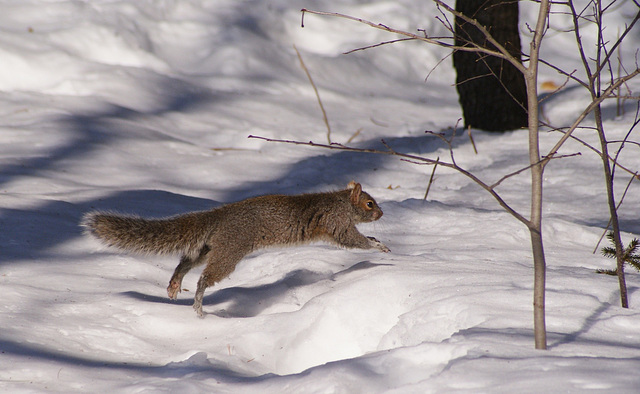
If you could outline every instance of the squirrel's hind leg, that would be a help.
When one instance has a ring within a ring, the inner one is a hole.
[[[240,252],[233,256],[225,256],[222,259],[212,254],[207,258],[207,264],[199,280],[194,300],[193,307],[199,317],[203,317],[202,304],[205,290],[230,275],[234,271],[235,267],[245,254]]]
[[[171,278],[169,285],[167,288],[167,293],[170,299],[177,299],[177,294],[181,292],[182,281],[185,275],[193,268],[204,263],[206,254],[211,250],[206,244],[201,250],[198,256],[194,258],[187,255],[183,255]]]

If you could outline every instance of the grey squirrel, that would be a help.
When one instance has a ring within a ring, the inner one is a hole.
[[[266,195],[228,204],[208,211],[193,212],[162,219],[152,219],[95,211],[85,215],[81,224],[87,232],[107,245],[133,252],[155,254],[182,254],[180,261],[174,272],[167,289],[169,298],[176,299],[186,273],[196,266],[207,263],[198,281],[193,307],[199,316],[203,317],[202,300],[206,289],[230,275],[243,257],[255,250],[272,245],[292,245],[317,241],[326,241],[348,248],[377,249],[383,252],[390,251],[385,245],[372,237],[366,237],[357,230],[355,224],[379,220],[383,213],[373,197],[362,191],[361,185],[352,181],[344,190],[331,192],[295,195]]]

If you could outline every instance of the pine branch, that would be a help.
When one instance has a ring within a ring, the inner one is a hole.
[[[640,272],[640,255],[639,251],[640,245],[640,239],[634,238],[627,247],[622,249],[622,260],[630,265]],[[617,258],[615,246],[606,246],[601,249],[603,256],[614,259]],[[617,269],[612,270],[602,269],[597,269],[595,273],[611,275],[617,275]],[[614,236],[613,232],[608,232],[606,236],[613,245],[614,243]]]
[[[598,269],[597,268],[596,273],[600,274],[604,274],[612,276],[617,276],[617,270],[615,269],[611,270],[605,269]]]
[[[637,270],[640,272],[640,262],[633,262],[629,261],[628,263],[632,266]]]
[[[623,260],[628,262],[633,260],[634,256],[635,257],[635,252],[637,249],[638,245],[638,241],[637,239],[633,239],[630,243],[628,247],[624,249],[623,254]]]
[[[611,247],[604,247],[603,246],[602,251],[603,256],[610,258],[615,258],[616,256],[616,252],[615,248]]]

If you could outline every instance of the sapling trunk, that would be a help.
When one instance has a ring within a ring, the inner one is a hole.
[[[530,58],[529,65],[524,73],[527,90],[527,102],[529,141],[529,160],[531,167],[531,214],[528,226],[531,235],[532,251],[534,267],[534,336],[536,349],[546,349],[545,289],[546,283],[546,264],[543,245],[542,230],[543,175],[545,163],[541,161],[539,142],[539,108],[537,87],[538,77],[538,62],[541,42],[545,32],[547,19],[549,12],[549,0],[541,0],[534,36],[530,43]]]
[[[628,308],[628,298],[624,267],[625,260],[623,256],[624,252],[621,239],[617,208],[613,187],[613,173],[609,161],[608,144],[604,130],[602,119],[601,108],[599,104],[594,110],[596,125],[601,144],[601,155],[603,163],[603,167],[605,178],[607,197],[610,214],[610,220],[613,235],[612,239],[615,246],[616,264],[616,272],[619,284],[621,305],[624,308]]]

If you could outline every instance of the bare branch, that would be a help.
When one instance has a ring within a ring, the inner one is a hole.
[[[572,134],[570,138],[583,145],[593,152],[599,156],[602,156],[602,152],[585,141],[579,138]],[[615,167],[619,168],[626,172],[630,174],[634,174],[634,171],[633,171],[620,163],[615,159],[610,156],[609,155],[609,159]],[[555,128],[549,125],[542,121],[542,126],[549,127],[553,131],[561,133],[567,133],[561,128]],[[627,143],[638,144],[640,147],[640,143],[631,142],[627,141]],[[609,143],[621,142],[623,141],[609,141]],[[589,129],[591,128],[583,127],[580,129]]]
[[[538,61],[543,64],[553,69],[559,73],[571,79],[588,89],[589,85],[583,81],[573,75],[578,70],[573,70],[571,73],[567,72],[543,59],[539,59]]]
[[[609,60],[611,56],[615,51],[618,46],[620,46],[624,39],[631,30],[636,23],[640,20],[640,11],[638,11],[634,18],[629,25],[628,24],[623,32],[616,41],[609,49],[607,54],[604,59],[603,58],[595,72],[596,74],[600,72],[604,66]]]
[[[416,164],[429,165],[438,165],[453,169],[467,177],[489,193],[498,203],[501,207],[519,221],[529,227],[531,226],[531,222],[507,204],[497,192],[473,174],[466,170],[452,163],[444,162],[440,161],[439,158],[435,160],[420,156],[402,153],[394,151],[386,142],[382,142],[389,150],[383,150],[367,148],[355,148],[336,143],[326,144],[315,143],[312,141],[307,142],[291,140],[277,139],[268,138],[259,136],[249,135],[248,138],[263,140],[269,142],[274,142],[323,148],[333,150],[347,151],[351,152],[368,153],[393,156],[397,156],[403,160],[413,162]]]
[[[525,74],[526,68],[521,64],[520,59],[516,59],[502,44],[500,44],[486,28],[476,20],[468,17],[452,8],[440,0],[433,0],[437,5],[453,15],[465,21],[480,31],[485,37],[489,43],[494,46],[501,56],[497,56],[508,61],[521,72]],[[482,53],[484,48],[476,45],[473,47]],[[494,56],[496,55],[492,53],[484,52]]]
[[[506,175],[501,178],[493,184],[489,186],[492,188],[492,189],[498,187],[501,183],[507,179],[517,175],[530,169],[534,166],[538,165],[541,161],[540,162],[529,165],[521,169]],[[555,156],[550,159],[558,159],[572,157],[576,156],[580,156],[581,155],[580,151],[572,154]]]
[[[508,61],[521,71],[525,70],[524,66],[507,51],[491,37],[490,42],[496,46],[497,50],[493,50],[475,45],[471,46],[458,46],[436,39],[431,38],[427,36],[423,36],[401,30],[395,29],[380,23],[377,24],[367,20],[339,13],[309,10],[303,8],[301,11],[303,15],[303,22],[305,13],[342,18],[361,23],[377,29],[404,36],[413,39],[422,41],[449,49],[472,52],[478,52],[497,57]],[[440,0],[433,0],[437,3],[444,5]],[[481,31],[487,32],[483,27]],[[449,10],[451,8],[445,5]],[[304,21],[302,25],[304,28]],[[477,22],[474,22],[480,26]]]
[[[635,71],[625,76],[618,79],[615,83],[611,85],[598,97],[591,102],[568,129],[564,135],[548,153],[546,158],[550,158],[558,152],[558,151],[579,125],[586,117],[590,113],[594,110],[595,107],[599,105],[602,101],[611,96],[612,92],[627,81],[640,74],[640,69],[636,69]],[[545,165],[549,162],[547,161],[542,164]]]
[[[624,147],[625,143],[629,142],[630,143],[634,143],[628,141],[629,138],[632,132],[635,128],[640,122],[640,103],[639,101],[636,111],[635,121],[628,131],[624,138],[621,142],[621,144],[616,153],[614,159],[614,163],[615,163],[616,163],[621,152]],[[615,164],[614,165],[612,169],[612,176],[614,176],[616,167]]]

